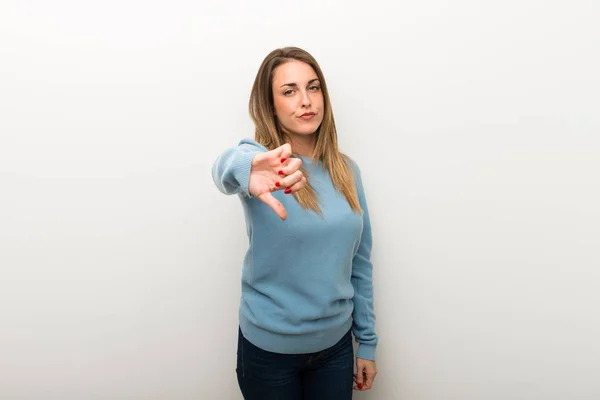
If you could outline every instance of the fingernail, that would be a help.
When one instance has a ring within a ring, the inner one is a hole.
[[[285,173],[281,170],[279,170],[278,173],[279,175],[283,175]]]
[[[280,186],[280,182],[276,182],[275,184],[278,188]]]
[[[358,383],[357,385],[359,389],[362,389],[363,385],[362,383]]]
[[[287,188],[288,189],[285,189],[284,193],[287,194],[291,193],[291,189]]]
[[[286,158],[281,158],[281,163],[284,163],[286,160]]]

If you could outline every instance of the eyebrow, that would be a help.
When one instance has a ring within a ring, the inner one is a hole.
[[[295,83],[286,83],[288,84],[281,85],[281,87],[288,86],[292,87],[296,87],[299,86]],[[308,84],[309,85],[314,82],[319,80],[320,79],[316,78],[309,81]]]

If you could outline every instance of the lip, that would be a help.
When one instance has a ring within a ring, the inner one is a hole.
[[[306,120],[312,119],[316,114],[312,112],[310,112],[302,114],[299,118]]]

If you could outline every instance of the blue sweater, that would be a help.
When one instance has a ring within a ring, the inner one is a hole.
[[[374,361],[377,338],[374,328],[375,318],[373,304],[372,265],[370,259],[372,240],[368,211],[359,170],[356,164],[351,162],[360,203],[363,214],[354,213],[343,195],[336,190],[327,171],[319,161],[300,156],[307,171],[309,180],[317,193],[323,216],[302,208],[292,195],[277,191],[272,193],[286,208],[289,217],[283,222],[271,208],[249,193],[249,176],[253,155],[268,150],[254,140],[244,139],[238,145],[223,152],[215,162],[212,169],[213,179],[220,191],[226,194],[238,194],[243,204],[249,243],[242,270],[242,292],[239,317],[242,334],[252,343],[265,350],[278,353],[292,354],[316,352],[335,345],[351,327],[359,346],[355,356]]]

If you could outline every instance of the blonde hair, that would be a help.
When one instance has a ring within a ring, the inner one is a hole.
[[[317,137],[313,158],[321,161],[323,165],[328,171],[332,181],[337,190],[344,195],[352,210],[358,213],[362,212],[350,164],[349,158],[341,153],[338,148],[337,133],[331,105],[324,76],[316,60],[305,50],[295,47],[287,47],[273,50],[263,61],[256,76],[251,92],[249,104],[249,113],[255,125],[255,140],[271,151],[285,143],[283,133],[273,112],[274,108],[272,85],[275,69],[285,63],[294,60],[305,62],[313,68],[319,79],[324,100],[324,113],[322,122],[318,129],[315,133]],[[317,213],[322,214],[316,192],[309,181],[305,186],[294,194],[295,198],[303,208],[312,210]],[[308,177],[307,171],[302,167],[303,174]]]

